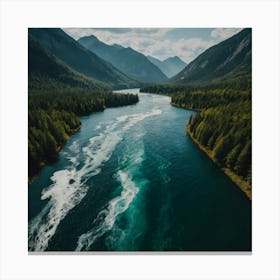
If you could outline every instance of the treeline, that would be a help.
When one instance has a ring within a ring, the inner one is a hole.
[[[215,160],[220,166],[228,168],[231,171],[241,177],[251,185],[251,105],[251,101],[245,101],[232,104],[214,107],[202,111],[191,117],[187,128],[194,138],[198,140],[201,145],[211,152]]]
[[[111,93],[107,93],[102,95],[102,98],[104,98],[105,106],[106,107],[111,107],[124,106],[134,104],[138,102],[139,100],[139,98],[137,94],[131,94]]]
[[[34,176],[39,171],[42,166],[55,160],[60,150],[72,134],[79,130],[81,123],[76,115],[84,115],[103,110],[107,107],[122,106],[132,104],[138,102],[138,95],[130,94],[122,94],[106,92],[97,92],[86,90],[81,90],[61,89],[54,92],[43,92],[36,94],[29,95],[28,104],[28,158],[29,162],[28,167],[28,173],[29,177]]]
[[[178,85],[174,85],[170,84],[163,85],[151,84],[153,85],[148,85],[144,87],[140,88],[140,92],[143,92],[157,94],[171,95],[180,93],[184,92],[188,92],[193,90],[196,88],[191,86]]]
[[[233,103],[251,101],[251,92],[244,90],[222,89],[216,89],[214,90],[197,90],[182,94],[178,94],[172,95],[171,99],[171,103],[180,107],[197,110],[205,109],[218,106],[231,104]]]
[[[72,134],[74,134],[79,128],[81,124],[78,118],[73,113],[62,110],[60,111],[52,109],[42,110],[44,109],[36,109],[29,109],[28,116],[28,129],[29,127],[28,136],[28,175],[32,176],[37,173],[44,164],[52,162],[56,159],[59,151]]]
[[[195,84],[151,84],[141,88],[139,92],[146,92],[150,93],[170,95],[186,93],[190,93],[194,91],[198,91],[200,90],[204,91],[213,90],[230,90],[247,91],[251,91],[251,75],[245,74],[242,76],[233,77],[224,81],[220,81]]]
[[[251,155],[252,143],[251,139],[252,135],[251,130],[251,90],[218,89],[202,90],[201,89],[178,94],[173,94],[171,100],[172,104],[180,107],[198,110],[196,114],[191,117],[187,125],[187,131],[200,145],[208,151],[208,153],[221,168],[228,170],[227,174],[233,179],[238,177],[238,184],[249,197],[251,197]]]
[[[141,92],[150,92],[169,95],[171,96],[171,104],[188,109],[192,109],[198,112],[191,117],[187,125],[187,131],[192,137],[208,154],[239,186],[250,198],[251,196],[251,159],[252,155],[251,110],[251,85],[249,77],[247,81],[234,84],[232,82],[223,84],[224,83],[194,86],[196,85],[151,85],[141,89]]]
[[[137,103],[139,99],[138,95],[132,94],[124,94],[108,92],[96,92],[91,90],[81,89],[61,89],[54,92],[43,91],[39,94],[35,94],[29,95],[29,109],[40,108],[45,110],[50,108],[58,110],[63,110],[72,112],[78,115],[86,115],[95,112],[103,110],[107,107],[112,107],[123,106]]]
[[[29,95],[29,110],[40,108],[40,109],[47,110],[52,109],[60,111],[63,110],[73,113],[77,115],[85,115],[94,112],[100,111],[105,109],[105,103],[104,99],[101,94],[84,90],[68,90],[63,89],[53,92],[42,92],[38,94]]]

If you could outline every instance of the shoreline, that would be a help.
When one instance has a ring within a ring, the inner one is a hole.
[[[170,102],[171,105],[175,107],[184,109],[193,111],[198,112],[202,111],[202,109],[193,108],[186,106],[182,106],[172,102]]]
[[[39,174],[43,167],[45,167],[45,166],[53,163],[57,161],[57,159],[53,162],[49,162],[45,160],[40,162],[40,168],[37,173],[31,176],[28,176],[28,185],[32,183],[32,181],[36,179],[39,175]],[[78,132],[81,128],[82,124],[80,124],[79,127],[78,127],[72,131],[71,135],[67,135],[69,136],[64,145],[59,146],[56,152],[57,152],[57,156],[62,151],[64,147],[67,143],[71,137],[72,136]]]
[[[33,175],[32,176],[28,176],[28,185],[29,185],[38,177],[41,170],[47,165],[49,165],[56,162],[58,160],[56,159],[52,162],[45,160],[41,161],[39,170]],[[58,147],[56,153],[57,151],[56,155],[57,157],[62,150],[72,136],[78,132],[81,129],[82,125],[81,121],[80,121],[80,125],[75,129],[74,128],[69,136],[68,134],[68,138],[64,144]],[[84,115],[77,115],[75,114],[78,119],[80,120],[80,118],[81,117],[93,114],[94,113],[101,112],[108,108],[115,108],[125,106],[129,106],[137,104],[137,103],[139,100],[138,98],[138,101],[134,103],[121,105],[109,107],[105,107],[101,110],[97,111],[94,111]],[[137,92],[136,96],[138,94]]]
[[[240,177],[227,168],[219,166],[214,158],[212,153],[203,146],[200,143],[197,139],[195,139],[192,133],[189,129],[189,125],[187,123],[186,128],[186,130],[188,134],[193,141],[198,147],[198,148],[202,151],[219,167],[224,173],[224,174],[228,176],[230,180],[236,184],[236,186],[242,190],[249,200],[252,200],[252,192],[249,184]]]

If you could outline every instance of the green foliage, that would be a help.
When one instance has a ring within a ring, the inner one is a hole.
[[[102,95],[103,98],[105,103],[105,107],[112,107],[123,106],[133,104],[138,102],[139,100],[139,99],[138,95],[132,94],[123,94],[111,93],[107,93]]]
[[[138,102],[138,95],[128,94],[121,94],[106,92],[97,92],[81,89],[58,89],[54,92],[45,92],[43,91],[39,94],[35,94],[29,95],[28,106],[29,106],[28,115],[28,125],[29,129],[28,136],[28,151],[29,167],[28,172],[29,176],[35,175],[45,163],[53,162],[57,158],[57,154],[72,134],[78,130],[81,124],[76,115],[84,115],[103,110],[107,107],[122,106],[132,104]]]
[[[71,112],[67,112],[63,110],[59,111],[53,109],[49,109],[45,110],[38,108],[37,109],[31,108],[28,113],[28,125],[29,129],[28,136],[28,153],[29,167],[28,172],[29,176],[31,176],[38,172],[42,164],[55,160],[58,152],[65,143],[71,134],[72,134],[79,128],[81,123],[77,117]]]
[[[28,92],[29,98],[28,102],[29,110],[28,118],[29,126],[28,140],[29,176],[35,175],[39,170],[41,166],[56,159],[58,152],[63,146],[70,136],[78,130],[81,124],[77,115],[84,115],[103,110],[107,107],[120,106],[132,104],[138,102],[138,95],[126,94],[113,94],[107,90],[113,86],[123,88],[133,86],[137,86],[139,83],[129,78],[109,64],[86,49],[60,29],[54,28],[30,28],[28,31]]]
[[[216,90],[210,89],[212,90],[197,90],[193,91],[183,94],[177,94],[172,96],[171,102],[181,107],[198,110],[205,109],[222,105],[232,104],[238,102],[245,102],[251,99],[251,95],[248,90],[218,89],[214,89]]]
[[[251,29],[243,29],[242,31],[228,39],[208,49],[189,64],[177,75],[169,80],[169,84],[155,85],[151,84],[141,88],[140,92],[149,92],[168,95],[171,96],[171,104],[181,107],[199,111],[189,119],[188,129],[194,138],[213,156],[215,160],[222,168],[226,168],[233,177],[241,176],[245,182],[251,183]]]
[[[141,87],[140,92],[144,92],[168,95],[173,96],[184,93],[192,93],[196,91],[206,91],[211,90],[228,91],[232,90],[245,91],[251,91],[251,77],[247,75],[243,75],[242,77],[237,77],[233,79],[229,79],[222,81],[217,82],[211,81],[206,83],[194,84],[185,84],[187,85],[179,84],[171,84],[173,83],[165,84],[151,84],[144,86],[146,87]]]
[[[194,138],[198,140],[200,144],[212,153],[217,163],[222,167],[228,168],[232,172],[240,176],[251,184],[251,81],[243,82],[238,82],[233,84],[231,80],[227,80],[222,83],[211,83],[199,85],[175,85],[171,84],[161,85],[151,85],[141,89],[141,92],[154,92],[160,94],[171,95],[171,104],[184,108],[198,110],[197,114],[192,116],[189,121],[188,127]]]
[[[234,169],[236,172],[236,173],[241,175],[242,177],[251,178],[251,174],[248,172],[251,171],[251,141],[248,141],[244,147],[237,158],[236,166],[235,164]]]
[[[233,170],[236,162],[237,160],[237,158],[240,152],[241,148],[240,144],[237,144],[228,154],[226,158],[226,165],[229,169]]]
[[[246,180],[250,180],[251,176],[251,100],[243,101],[241,97],[241,101],[235,100],[227,105],[222,103],[225,101],[221,98],[221,105],[202,110],[191,118],[189,124],[189,129],[195,138],[212,153],[217,163],[218,163],[223,167],[227,167],[233,172],[242,177]],[[211,94],[209,94],[208,99],[205,99],[205,108],[212,104],[211,98]],[[200,103],[200,108],[202,108],[204,104]],[[216,99],[215,93],[213,98]]]

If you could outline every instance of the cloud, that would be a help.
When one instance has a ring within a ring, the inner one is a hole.
[[[63,30],[72,36],[73,38],[78,39],[81,37],[90,35],[94,34],[94,35],[98,34],[102,36],[103,33],[109,35],[109,34],[116,35],[114,34],[121,35],[130,35],[147,36],[154,36],[158,37],[163,35],[173,29],[169,28],[64,28]]]
[[[204,50],[208,48],[214,44],[214,42],[213,40],[207,41],[200,38],[193,38],[189,39],[183,39],[179,41],[180,45],[184,48],[182,49],[190,50],[194,51],[203,49]]]
[[[232,36],[242,30],[242,28],[215,28],[211,33],[211,37],[215,39],[222,40],[224,40]]]
[[[147,55],[153,56],[162,60],[167,58],[171,56],[175,56],[176,55],[182,58],[184,61],[189,62],[199,55],[205,50],[215,44],[214,40],[207,41],[200,38],[196,38],[175,40],[176,41],[168,39],[162,40],[156,40],[151,38],[149,41],[147,40],[143,42],[139,41],[139,42],[135,41],[133,45],[135,49]]]
[[[199,36],[199,29],[196,30],[196,35],[193,34],[187,38],[181,37],[181,39],[173,38],[167,35],[175,31],[175,29],[167,28],[65,28],[64,31],[74,38],[78,39],[83,36],[94,35],[103,42],[110,45],[115,44],[121,45],[125,47],[130,47],[143,54],[153,56],[159,59],[163,60],[171,56],[178,56],[186,62],[189,63],[208,48],[229,37],[238,32],[241,29],[235,28],[223,28],[209,29],[208,37],[205,36],[205,29],[204,32],[204,36]],[[180,29],[180,33],[188,34],[188,29]]]

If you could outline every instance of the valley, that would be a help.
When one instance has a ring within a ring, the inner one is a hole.
[[[128,46],[106,43],[94,34],[73,38],[61,28],[28,28],[28,248],[29,252],[62,251],[116,251],[120,252],[181,251],[252,251],[251,229],[252,167],[252,144],[251,29],[246,28],[208,48],[188,63],[175,55],[164,58],[155,57]],[[133,34],[150,33],[154,30],[134,30]],[[118,35],[129,31],[116,30]]]

